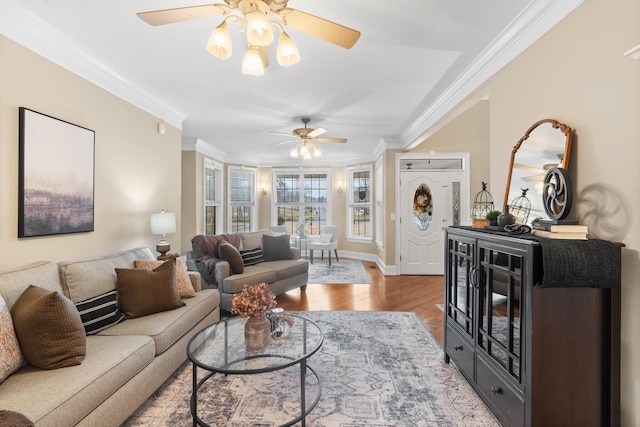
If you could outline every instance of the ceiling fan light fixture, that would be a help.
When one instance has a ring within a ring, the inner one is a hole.
[[[250,46],[243,60],[242,70],[243,74],[247,75],[262,76],[264,73],[264,67],[261,56],[256,48],[252,46]]]
[[[215,29],[209,38],[207,44],[207,50],[216,57],[222,59],[228,59],[232,54],[232,43],[226,19]]]
[[[290,66],[300,61],[300,56],[297,48],[287,33],[283,32],[280,36],[279,42],[277,48],[277,58],[279,65],[286,67]]]
[[[266,13],[256,10],[246,14],[245,17],[247,25],[247,38],[250,44],[256,46],[267,46],[272,42],[274,38],[272,24],[267,18]]]
[[[322,155],[322,153],[318,146],[314,144],[313,145],[313,155],[314,157],[318,157]]]
[[[298,158],[299,156],[298,150],[298,146],[296,145],[290,152],[289,156],[292,158]]]
[[[305,159],[311,158],[311,154],[308,148],[306,143],[305,143],[301,145],[299,149],[299,154]]]

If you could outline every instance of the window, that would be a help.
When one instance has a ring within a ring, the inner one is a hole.
[[[222,205],[222,166],[211,159],[205,158],[204,164],[204,230],[205,234],[215,234],[221,230],[221,225],[222,217],[221,213]]]
[[[256,173],[255,169],[241,168],[229,168],[229,218],[230,224],[229,228],[231,233],[244,232],[253,230],[256,223],[256,206],[255,202],[256,192]]]
[[[273,214],[277,219],[277,224],[286,226],[290,234],[298,234],[297,226],[299,222],[304,222],[306,226],[306,234],[319,234],[321,227],[330,223],[329,212],[329,173],[325,171],[308,171],[304,172],[274,171],[273,178],[274,187],[272,193],[276,195]]]
[[[348,187],[349,189],[347,197],[347,238],[354,239],[372,241],[371,218],[371,213],[372,209],[371,202],[372,198],[371,191],[371,178],[372,172],[370,166],[366,167],[348,168],[347,171]]]
[[[383,191],[384,187],[384,165],[383,158],[382,156],[377,159],[375,166],[375,207],[376,205],[375,214],[375,239],[376,243],[379,247],[384,248],[384,225],[385,211]]]

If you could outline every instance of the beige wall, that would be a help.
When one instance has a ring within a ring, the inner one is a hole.
[[[184,253],[191,249],[191,240],[195,235],[204,233],[204,203],[203,199],[204,165],[203,155],[195,151],[182,151],[182,161],[181,165],[182,187],[181,201],[182,211],[182,240],[181,245]]]
[[[493,186],[490,178],[491,160],[490,153],[489,112],[489,100],[480,100],[459,115],[456,119],[445,126],[413,150],[412,153],[433,151],[440,152],[468,152],[470,159],[470,206],[472,207],[473,199],[476,193],[482,190],[482,182],[488,182],[487,189],[492,193],[497,209],[501,209],[503,186]],[[507,161],[509,153],[505,153]]]
[[[176,213],[178,220],[178,233],[166,236],[174,251],[180,251],[180,130],[167,125],[166,135],[158,135],[156,118],[0,35],[0,269],[7,269],[38,260],[70,260],[103,255],[137,246],[146,246],[154,249],[160,236],[151,236],[149,228],[149,215],[162,209]],[[18,109],[22,106],[90,129],[95,131],[95,161],[94,232],[44,237],[17,239],[18,161]]]
[[[516,142],[533,123],[543,118],[553,118],[575,128],[575,136],[571,164],[576,200],[574,207],[581,221],[588,224],[595,237],[624,242],[627,247],[623,250],[622,311],[622,426],[640,426],[640,309],[640,289],[636,283],[640,273],[638,254],[640,247],[640,193],[638,189],[640,170],[637,165],[640,155],[640,61],[622,56],[624,52],[640,43],[640,3],[636,0],[588,0],[537,42],[488,81],[490,96],[491,181],[495,199],[500,199],[506,182],[508,155]]]

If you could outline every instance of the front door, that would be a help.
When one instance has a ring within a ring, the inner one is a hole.
[[[410,275],[444,275],[444,235],[443,228],[446,224],[446,197],[447,171],[402,171],[400,175],[401,194],[400,199],[400,273]]]

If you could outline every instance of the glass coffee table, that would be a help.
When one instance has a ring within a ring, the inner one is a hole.
[[[305,427],[306,417],[319,401],[321,393],[321,384],[318,375],[307,363],[307,359],[318,351],[322,345],[324,338],[322,330],[315,322],[297,314],[285,313],[294,320],[292,325],[286,328],[285,335],[277,340],[272,339],[265,349],[251,351],[246,349],[244,333],[245,318],[233,317],[207,327],[198,332],[189,342],[186,350],[193,367],[193,389],[191,399],[191,412],[194,425],[208,426],[208,424],[198,416],[198,393],[203,384],[216,374],[231,375],[253,375],[281,370],[299,364],[300,368],[300,415],[281,426],[290,426],[299,422]],[[309,396],[314,399],[307,405],[306,380],[308,372],[317,381],[316,396]],[[198,381],[197,367],[209,372]]]

